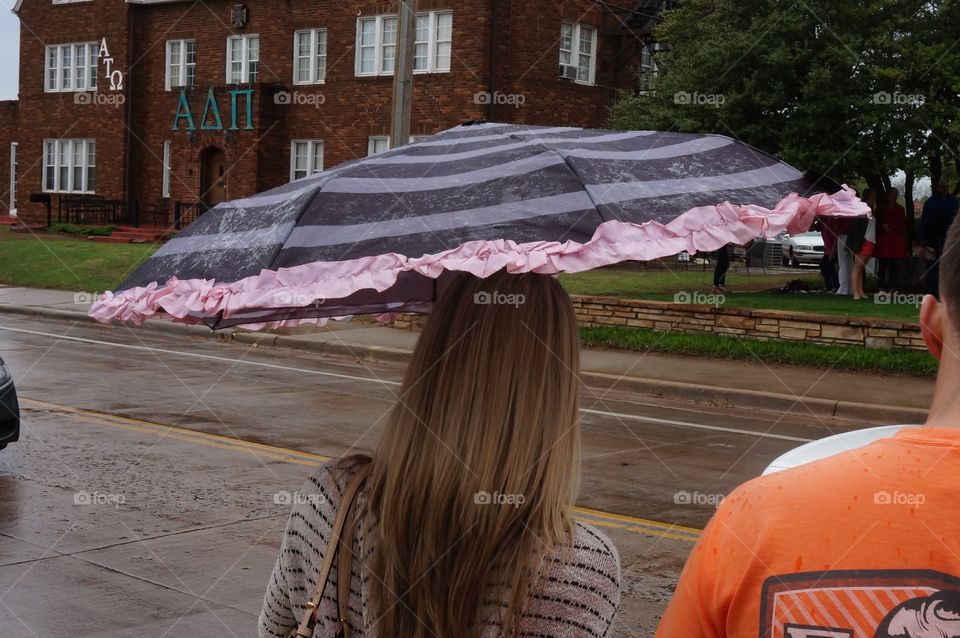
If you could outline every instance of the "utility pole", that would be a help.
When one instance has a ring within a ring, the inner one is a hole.
[[[400,0],[400,8],[398,14],[398,35],[395,58],[393,108],[391,123],[391,149],[408,143],[410,138],[412,103],[413,77],[416,25],[416,0]]]

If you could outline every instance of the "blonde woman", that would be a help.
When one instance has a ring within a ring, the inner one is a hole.
[[[349,480],[369,462],[370,477],[357,498],[347,628],[351,637],[438,638],[606,636],[619,605],[619,559],[613,544],[600,532],[572,519],[579,471],[578,389],[579,343],[576,319],[570,299],[554,277],[534,274],[512,275],[501,272],[483,280],[467,274],[457,274],[438,301],[422,333],[374,457],[353,456],[320,468],[308,479],[292,512],[260,615],[260,637],[289,635],[314,591],[339,500]],[[314,636],[334,636],[338,626],[336,573],[334,569],[319,606]]]

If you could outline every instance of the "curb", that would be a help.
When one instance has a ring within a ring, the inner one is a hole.
[[[698,385],[679,382],[629,377],[593,372],[581,372],[584,381],[591,380],[590,385],[606,389],[627,389],[634,392],[665,398],[697,402],[717,403],[729,407],[750,408],[796,415],[822,416],[861,421],[903,423],[923,423],[927,416],[927,410],[915,408],[867,404],[811,397],[807,397],[745,389]]]
[[[735,388],[701,385],[636,377],[629,377],[597,372],[583,371],[581,377],[585,384],[605,390],[616,389],[627,390],[660,398],[719,404],[729,407],[746,408],[799,415],[825,416],[849,420],[897,423],[924,423],[928,412],[923,409],[859,403]],[[408,363],[413,351],[389,347],[343,343],[338,341],[320,341],[299,339],[295,336],[277,335],[266,333],[235,331],[222,341],[267,347],[290,348],[360,360],[399,363]],[[0,314],[4,313],[71,321],[94,321],[84,312],[38,307],[21,307],[0,304]],[[160,321],[147,323],[137,328],[164,333],[220,339],[217,333],[204,326],[192,326]]]
[[[90,318],[86,312],[65,310],[35,306],[14,306],[0,303],[0,314],[13,314],[25,316],[76,322],[89,322],[98,325],[103,325]],[[137,327],[158,332],[191,336],[216,337],[215,333],[205,326],[199,325],[187,325],[170,322],[154,322]]]

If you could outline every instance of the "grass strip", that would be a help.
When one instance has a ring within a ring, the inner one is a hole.
[[[603,347],[622,350],[665,353],[715,358],[834,369],[841,371],[889,374],[903,374],[920,377],[935,377],[939,362],[926,352],[897,349],[886,350],[773,340],[768,341],[724,335],[660,332],[647,329],[616,327],[581,327],[581,337],[584,345],[591,347]]]

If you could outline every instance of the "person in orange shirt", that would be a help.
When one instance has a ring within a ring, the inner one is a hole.
[[[673,598],[657,630],[656,638],[960,638],[960,443],[960,225],[952,225],[940,269],[941,302],[928,294],[921,306],[922,332],[929,350],[940,362],[934,399],[926,423],[870,445],[745,483],[724,500],[690,555]]]

